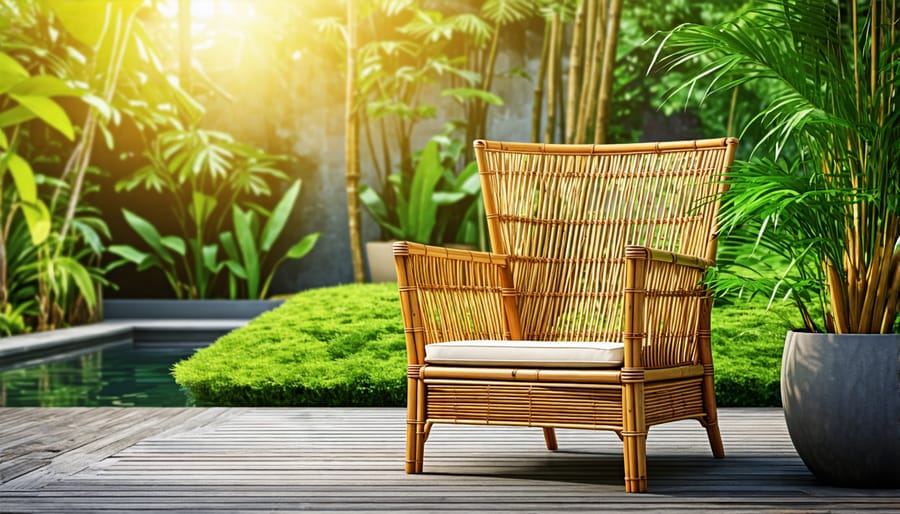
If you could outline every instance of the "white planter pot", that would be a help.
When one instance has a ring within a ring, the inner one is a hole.
[[[781,378],[782,399],[787,426],[794,446],[806,465],[819,480],[830,485],[857,487],[900,487],[900,334],[832,334],[788,332],[784,349]]]
[[[370,241],[366,243],[366,251],[369,271],[370,282],[397,282],[396,269],[393,256],[393,241]]]

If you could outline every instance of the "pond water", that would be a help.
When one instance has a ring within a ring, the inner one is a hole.
[[[94,406],[185,407],[193,404],[189,393],[176,384],[170,372],[175,363],[194,354],[194,346],[173,346],[166,348],[143,348],[128,342],[110,346],[98,347],[24,367],[0,370],[0,406],[11,407],[87,407]]]

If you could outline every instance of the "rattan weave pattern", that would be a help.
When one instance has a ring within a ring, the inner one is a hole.
[[[587,388],[578,388],[540,384],[518,384],[514,386],[497,384],[466,385],[437,383],[427,385],[428,393],[427,417],[457,422],[464,422],[520,424],[530,426],[550,426],[580,428],[621,428],[621,391],[620,387],[602,386]]]
[[[527,292],[519,297],[519,310],[524,338],[548,340],[621,340],[622,303],[604,299],[622,295],[624,280],[624,252],[627,245],[640,245],[707,259],[712,232],[714,204],[708,201],[720,187],[719,176],[728,149],[723,145],[673,147],[662,151],[650,144],[639,151],[624,147],[614,152],[607,147],[585,145],[562,152],[544,151],[531,145],[485,142],[480,163],[485,196],[490,198],[489,227],[499,234],[491,239],[494,252],[511,255],[510,266],[517,290]],[[695,358],[694,348],[664,349],[655,350],[653,366],[682,364]],[[665,272],[657,280],[677,279],[686,288],[696,289],[698,275],[671,278]],[[686,311],[680,319],[698,319],[689,315],[697,310],[699,301],[678,306]],[[666,329],[658,326],[650,338],[658,332],[665,338]]]

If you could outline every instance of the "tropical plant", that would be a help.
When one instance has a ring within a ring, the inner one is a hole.
[[[152,101],[155,96],[149,93],[167,82],[139,17],[144,3],[139,0],[109,1],[39,2],[30,0],[0,0],[0,18],[4,21],[0,45],[31,77],[23,78],[21,70],[3,75],[4,91],[11,84],[7,81],[18,76],[21,82],[9,97],[15,106],[5,113],[11,137],[4,162],[16,177],[17,188],[15,198],[4,194],[4,201],[14,201],[19,213],[24,213],[24,221],[32,235],[27,244],[18,236],[23,217],[4,208],[3,241],[14,241],[27,262],[20,259],[4,261],[2,284],[14,289],[3,294],[8,298],[30,299],[3,311],[16,318],[16,327],[46,329],[94,319],[102,285],[109,285],[104,277],[109,268],[100,268],[105,239],[110,233],[98,210],[89,204],[88,196],[97,192],[96,177],[99,170],[93,164],[93,153],[101,139],[111,151],[116,143],[110,127],[142,109],[133,106]],[[81,101],[65,101],[58,105],[52,97],[77,96]],[[57,131],[49,131],[28,119],[40,118]],[[165,102],[170,106],[179,103],[170,93]],[[82,119],[75,130],[69,119]],[[36,224],[35,211],[41,216]]]
[[[26,157],[34,152],[27,147],[24,158],[20,153],[30,133],[39,133],[40,128],[30,126],[31,120],[39,120],[69,140],[75,139],[75,132],[68,115],[54,98],[83,96],[85,91],[71,86],[57,77],[42,73],[33,75],[8,54],[0,52],[0,227],[0,332],[9,333],[28,331],[34,323],[40,330],[65,324],[75,316],[79,305],[85,309],[89,318],[97,302],[95,284],[102,283],[102,275],[94,271],[87,262],[100,251],[99,232],[104,232],[105,224],[95,216],[83,217],[85,208],[59,212],[59,201],[70,197],[68,184],[36,173]],[[56,191],[48,205],[38,192],[42,182],[52,186]],[[60,227],[75,226],[74,234],[59,233]],[[6,177],[11,175],[14,189],[6,190]],[[90,236],[90,246],[83,246],[84,236]],[[21,229],[23,220],[29,237]]]
[[[232,206],[232,215],[234,232],[223,232],[219,237],[228,259],[222,262],[221,266],[227,267],[230,272],[229,279],[229,290],[232,298],[236,297],[238,288],[242,282],[245,288],[245,297],[265,299],[272,280],[279,266],[288,259],[300,259],[312,250],[319,237],[319,233],[308,234],[292,245],[272,263],[265,265],[266,260],[272,251],[285,226],[298,198],[301,182],[297,179],[271,212],[264,211],[244,210],[236,205]],[[263,277],[264,270],[269,272]],[[265,219],[264,226],[261,219]]]
[[[130,191],[139,187],[166,195],[179,235],[163,236],[150,221],[126,209],[122,211],[128,224],[149,247],[149,252],[130,245],[112,245],[109,250],[137,266],[139,270],[158,268],[162,270],[177,298],[208,298],[215,294],[214,288],[216,276],[226,266],[233,275],[229,291],[233,298],[238,294],[234,280],[238,278],[247,281],[246,294],[253,298],[265,293],[277,262],[262,288],[258,277],[262,273],[259,255],[247,255],[251,241],[260,243],[259,250],[266,253],[272,248],[295,204],[300,186],[297,180],[273,212],[249,201],[247,197],[266,197],[272,194],[268,180],[284,181],[287,175],[273,166],[287,157],[267,153],[254,146],[237,142],[227,133],[203,129],[179,127],[159,134],[145,155],[149,163],[116,185],[118,190]],[[229,217],[243,227],[236,238],[224,238]],[[258,224],[258,214],[268,219],[264,233],[251,231],[252,237],[243,230]],[[228,255],[229,261],[219,261],[220,241]],[[292,258],[299,258],[296,251],[288,251]],[[233,245],[236,240],[241,252]],[[260,234],[264,240],[256,241]]]
[[[441,214],[441,209],[457,204],[467,197],[474,199],[481,192],[476,166],[470,165],[458,176],[444,166],[437,141],[433,140],[427,144],[418,157],[414,173],[410,176],[399,173],[392,174],[389,181],[396,203],[396,208],[392,209],[374,189],[365,185],[361,187],[360,200],[379,225],[395,238],[424,243],[443,243],[449,217]],[[462,230],[465,226],[456,229]]]
[[[346,57],[347,68],[346,125],[345,153],[349,227],[355,279],[362,282],[364,276],[361,254],[359,195],[371,196],[371,190],[360,186],[360,135],[362,135],[376,175],[376,191],[387,212],[395,212],[397,205],[392,182],[400,180],[409,186],[414,170],[413,137],[418,124],[437,115],[443,105],[428,93],[436,87],[440,94],[462,106],[466,120],[460,124],[468,135],[483,132],[489,105],[502,105],[502,99],[490,92],[502,27],[521,19],[533,10],[533,0],[491,0],[483,4],[480,15],[473,12],[470,5],[460,5],[439,9],[422,2],[347,2],[346,24],[334,17],[318,19],[318,26],[323,33],[331,35]],[[390,237],[386,227],[381,236]]]
[[[895,330],[900,293],[900,121],[897,96],[900,83],[900,42],[896,33],[897,0],[862,2],[842,0],[759,0],[734,19],[714,26],[682,25],[671,32],[663,42],[668,67],[695,66],[700,59],[706,59],[700,72],[682,87],[711,94],[754,82],[766,82],[773,92],[771,104],[752,120],[766,129],[750,160],[736,163],[730,176],[730,188],[722,199],[722,227],[724,232],[751,229],[756,249],[780,255],[782,262],[769,260],[777,272],[761,277],[721,276],[719,285],[766,292],[773,299],[783,295],[795,301],[809,330],[842,333],[886,333]],[[818,311],[825,315],[817,322],[812,315]]]

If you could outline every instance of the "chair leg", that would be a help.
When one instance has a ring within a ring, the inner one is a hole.
[[[548,450],[554,451],[558,449],[558,445],[555,433],[554,428],[550,427],[543,427],[543,433],[544,437],[546,446]]]
[[[647,488],[646,467],[646,434],[641,435],[625,435],[624,442],[625,480],[626,492],[632,493],[637,492],[646,492]]]
[[[406,454],[405,473],[416,473],[417,451],[417,436],[419,421],[416,416],[417,410],[417,380],[409,377],[408,382],[407,428],[406,435]]]
[[[724,448],[720,432],[719,427],[716,421],[711,421],[703,420],[701,422],[706,429],[712,452],[715,458],[724,458],[725,455]]]
[[[646,457],[646,434],[635,435],[625,434],[623,444],[624,448],[625,480],[626,492],[632,493],[637,492],[646,492],[647,488]]]
[[[717,411],[714,388],[712,366],[707,366],[709,372],[704,374],[702,390],[704,409],[706,413],[706,418],[700,421],[706,429],[712,452],[715,458],[724,458],[725,454],[719,427],[717,421]]]
[[[421,380],[417,380],[416,403],[416,417],[417,421],[416,428],[416,446],[415,473],[421,473],[423,470],[423,458],[425,441],[428,435],[426,428],[425,418],[426,390],[425,384]]]
[[[645,492],[647,487],[646,445],[647,429],[644,407],[644,385],[641,381],[636,383],[624,383],[623,388],[623,429],[621,434],[623,439],[626,493]]]

